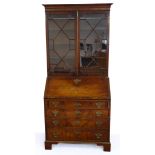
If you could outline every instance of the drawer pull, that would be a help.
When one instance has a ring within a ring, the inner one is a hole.
[[[55,120],[53,120],[52,122],[56,127],[59,123],[59,121]]]
[[[57,107],[59,103],[58,101],[53,101],[51,102],[52,106]]]
[[[96,112],[96,116],[101,116],[103,113],[104,112],[98,111]]]
[[[97,108],[101,108],[102,107],[104,103],[102,102],[96,102],[96,104]]]
[[[76,107],[80,107],[81,105],[81,103],[80,102],[76,102],[75,105]]]
[[[54,138],[58,138],[58,133],[54,133],[52,134]]]
[[[102,135],[101,133],[97,133],[95,134],[97,139],[99,139],[103,136]]]
[[[98,126],[100,126],[104,123],[101,121],[97,121],[96,124]]]
[[[56,111],[52,111],[53,115],[56,117],[59,112],[60,111],[54,110]]]
[[[77,110],[76,112],[75,110],[75,114],[78,116],[82,115],[81,114],[81,112]]]
[[[75,135],[78,135],[82,132],[79,131],[74,131]]]
[[[80,125],[81,122],[78,120],[73,122],[75,126],[76,125]]]

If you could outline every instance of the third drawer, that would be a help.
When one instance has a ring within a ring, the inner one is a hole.
[[[77,127],[92,128],[96,128],[109,129],[110,123],[110,122],[109,118],[95,119],[90,119],[92,120],[86,119],[49,119],[49,118],[46,120],[47,126],[52,127]]]

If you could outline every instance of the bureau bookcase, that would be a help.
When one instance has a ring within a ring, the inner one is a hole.
[[[104,151],[110,151],[111,146],[110,141],[110,109],[111,103],[110,88],[108,74],[109,46],[109,21],[111,4],[107,3],[105,4],[73,4],[57,5],[45,4],[46,26],[47,63],[47,78],[45,87],[44,98],[45,129],[45,149],[52,149],[52,144],[56,144],[61,142],[70,143],[94,143],[103,146]]]

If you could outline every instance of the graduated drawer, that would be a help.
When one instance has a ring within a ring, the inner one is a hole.
[[[109,101],[107,100],[48,100],[47,105],[48,103],[48,107],[58,109],[108,109],[109,107]]]
[[[109,129],[110,122],[109,118],[95,119],[71,119],[73,118],[69,119],[53,119],[47,118],[47,121],[46,119],[47,126],[52,127],[77,127],[92,128],[107,129]]]
[[[108,141],[109,139],[109,131],[107,130],[88,130],[77,128],[48,128],[47,131],[47,140],[56,141]]]
[[[109,117],[109,110],[102,110],[98,109],[90,110],[83,109],[75,110],[71,110],[55,109],[50,108],[46,109],[46,117],[57,119],[55,118],[63,118],[67,119],[74,118],[92,119],[94,118],[98,119],[99,118],[105,118]]]

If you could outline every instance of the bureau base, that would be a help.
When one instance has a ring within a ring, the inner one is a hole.
[[[103,146],[103,150],[109,152],[111,151],[111,143],[110,142],[97,142],[96,144],[99,146]],[[59,142],[53,142],[53,141],[45,141],[45,148],[46,150],[51,150],[52,149],[52,144],[58,144]],[[76,142],[70,142],[70,143],[75,143],[76,144]],[[77,142],[79,144],[79,142]],[[69,142],[68,142],[69,143]]]

